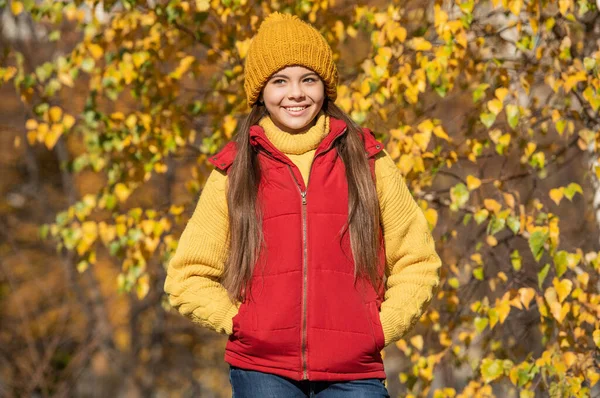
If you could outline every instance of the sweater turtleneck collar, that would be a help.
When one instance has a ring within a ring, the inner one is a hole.
[[[267,137],[275,147],[284,153],[289,154],[300,155],[317,148],[321,142],[329,133],[329,117],[321,110],[316,117],[317,119],[315,125],[303,132],[294,134],[288,133],[281,130],[274,124],[269,115],[263,117],[258,123],[263,129]]]

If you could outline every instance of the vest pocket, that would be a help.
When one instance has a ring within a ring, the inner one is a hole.
[[[375,347],[377,352],[383,350],[385,343],[385,339],[381,323],[377,302],[372,301],[368,303],[368,307],[372,325],[373,337],[375,342]]]

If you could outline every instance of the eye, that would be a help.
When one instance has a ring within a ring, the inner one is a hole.
[[[313,77],[309,77],[305,79],[305,81],[314,82],[318,81]]]
[[[276,79],[271,82],[274,84],[279,84],[279,82],[285,82],[285,80],[280,78]]]

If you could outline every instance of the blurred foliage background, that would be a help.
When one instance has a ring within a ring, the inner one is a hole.
[[[226,337],[208,332],[168,308],[163,292],[165,268],[211,168],[205,160],[231,138],[247,108],[243,91],[243,64],[250,40],[264,16],[275,10],[295,14],[317,26],[334,49],[341,75],[337,103],[358,122],[375,131],[393,156],[430,223],[444,264],[441,290],[415,329],[384,351],[391,396],[436,397],[600,397],[599,192],[600,20],[597,2],[589,0],[484,0],[370,1],[360,5],[348,1],[146,0],[98,1],[0,0],[0,396],[180,396],[225,397],[231,394],[223,353]]]

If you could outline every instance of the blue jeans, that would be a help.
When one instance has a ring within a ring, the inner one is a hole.
[[[314,398],[386,398],[390,397],[382,379],[367,379],[336,382],[303,380],[299,381],[263,372],[242,369],[230,365],[229,377],[232,388],[232,398]]]

